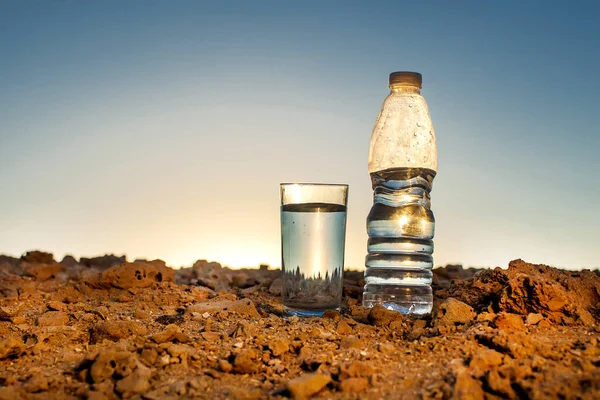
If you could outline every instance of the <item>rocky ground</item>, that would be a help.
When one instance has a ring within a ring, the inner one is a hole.
[[[18,259],[0,255],[0,399],[193,399],[325,398],[344,399],[401,399],[600,398],[600,276],[597,271],[568,272],[515,260],[506,269],[474,270],[452,265],[435,270],[435,307],[431,318],[411,319],[380,307],[368,311],[360,306],[362,272],[345,272],[343,310],[314,319],[282,319],[280,271],[266,268],[234,271],[206,261],[197,261],[192,268],[173,270],[158,260],[129,263],[122,257],[109,256],[77,260],[69,256],[57,263],[49,253],[31,252]]]

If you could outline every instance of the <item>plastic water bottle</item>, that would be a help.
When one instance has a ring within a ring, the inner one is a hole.
[[[435,133],[425,99],[421,95],[422,75],[414,72],[393,72],[389,78],[390,93],[384,102],[371,136],[368,167],[372,182],[374,202],[367,219],[368,244],[363,301],[365,307],[383,304],[386,308],[396,310],[406,314],[426,314],[431,312],[433,301],[431,286],[433,261],[434,216],[430,208],[430,192],[437,169],[437,154]]]

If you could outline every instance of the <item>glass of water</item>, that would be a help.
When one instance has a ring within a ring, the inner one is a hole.
[[[348,185],[333,184],[285,183],[281,187],[281,220],[283,288],[282,299],[285,315],[320,316],[327,310],[340,310],[343,285],[344,254],[347,208]]]

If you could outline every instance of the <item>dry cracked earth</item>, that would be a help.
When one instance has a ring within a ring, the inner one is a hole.
[[[191,268],[173,270],[160,260],[127,262],[124,257],[108,256],[55,261],[52,254],[32,251],[18,259],[0,255],[0,400],[30,399],[281,399],[290,398],[375,399],[600,399],[600,274],[596,271],[565,271],[515,260],[505,269],[476,270],[450,266],[434,270],[435,307],[431,316],[423,319],[410,318],[380,307],[368,310],[361,307],[362,272],[345,271],[343,312],[330,312],[320,319],[282,319],[280,271],[263,266],[253,270],[231,270],[201,259]]]

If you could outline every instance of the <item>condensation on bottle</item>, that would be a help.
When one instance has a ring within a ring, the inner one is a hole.
[[[366,259],[365,284],[362,304],[367,308],[379,304],[406,314],[427,314],[431,312],[433,301],[431,285],[433,261],[433,243],[435,220],[430,207],[430,194],[433,180],[437,171],[437,153],[435,133],[426,102],[421,94],[422,76],[415,72],[393,72],[389,78],[390,93],[384,101],[371,136],[368,167],[373,189],[373,205],[367,218],[368,252]]]

